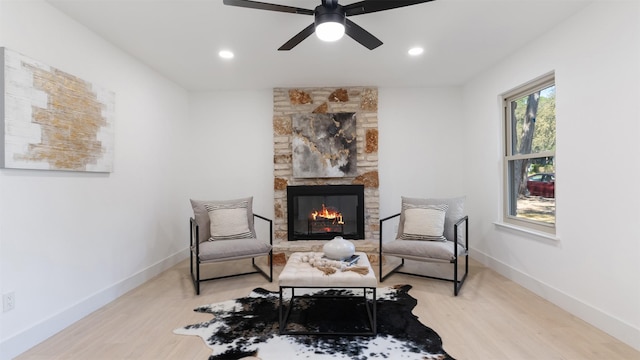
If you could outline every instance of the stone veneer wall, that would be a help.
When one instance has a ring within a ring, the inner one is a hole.
[[[297,88],[293,89],[275,88],[273,92],[274,186],[275,193],[274,198],[274,246],[275,262],[281,262],[288,253],[296,251],[320,251],[325,241],[287,241],[287,207],[286,190],[288,185],[330,185],[363,184],[365,188],[365,240],[354,240],[358,251],[368,251],[370,259],[374,257],[378,247],[379,229],[378,131],[378,91],[376,87],[346,87],[342,88]],[[327,113],[337,113],[339,112],[356,112],[357,148],[357,176],[353,178],[294,178],[292,164],[292,114]]]

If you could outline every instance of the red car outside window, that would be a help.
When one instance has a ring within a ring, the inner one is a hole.
[[[535,174],[528,177],[527,185],[527,189],[530,196],[539,196],[551,198],[555,198],[555,174],[551,173],[542,173],[540,174]]]

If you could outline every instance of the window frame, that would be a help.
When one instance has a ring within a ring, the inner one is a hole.
[[[503,113],[503,127],[504,141],[503,164],[503,205],[502,218],[503,222],[517,227],[556,235],[557,219],[554,214],[554,223],[552,224],[539,221],[521,218],[510,214],[511,204],[511,189],[510,162],[515,160],[532,159],[547,157],[554,157],[554,164],[557,164],[556,150],[549,150],[538,152],[534,152],[527,154],[513,154],[514,144],[516,134],[511,117],[510,104],[512,101],[552,86],[556,86],[555,72],[551,72],[529,82],[515,88],[501,95],[501,102]],[[554,200],[554,212],[557,210],[556,193]]]

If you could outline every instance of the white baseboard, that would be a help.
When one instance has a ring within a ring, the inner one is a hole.
[[[471,249],[472,254],[474,259],[509,279],[513,281],[566,311],[605,332],[619,340],[640,351],[640,329],[634,327],[630,324],[623,321],[585,303],[579,299],[575,298],[516,269],[494,258],[475,249]]]
[[[106,288],[82,300],[66,309],[15,335],[0,342],[0,360],[9,360],[24,352],[86,316],[116,299],[131,290],[137,287],[188,257],[188,248],[166,258],[113,285]]]

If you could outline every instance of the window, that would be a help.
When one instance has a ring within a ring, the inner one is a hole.
[[[555,203],[556,126],[555,109],[555,79],[553,75],[549,75],[514,90],[504,95],[505,138],[506,142],[504,166],[505,178],[505,192],[504,221],[515,225],[546,232],[555,233]]]

